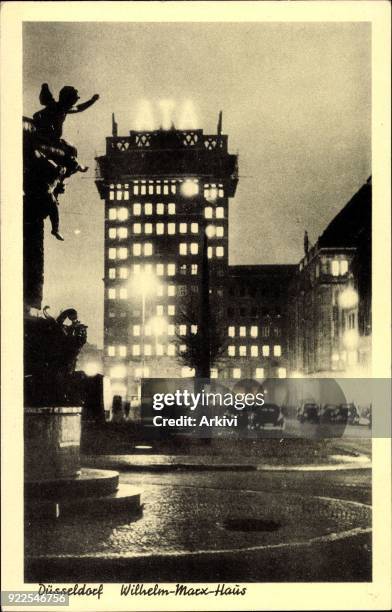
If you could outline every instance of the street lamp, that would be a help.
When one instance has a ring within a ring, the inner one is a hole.
[[[145,365],[145,335],[146,301],[147,296],[155,294],[155,296],[160,285],[155,276],[152,272],[143,271],[133,276],[131,280],[132,290],[141,296],[142,314],[141,344],[141,379],[144,375]],[[140,386],[140,394],[141,392],[141,384]]]
[[[148,325],[154,335],[155,339],[155,354],[156,360],[158,357],[158,337],[165,333],[167,330],[168,322],[164,317],[160,316],[156,316],[149,320]]]

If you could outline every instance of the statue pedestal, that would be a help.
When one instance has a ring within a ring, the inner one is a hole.
[[[44,407],[40,408],[25,408],[24,434],[25,458],[25,481],[31,481],[52,480],[58,478],[62,478],[76,476],[80,470],[81,407]]]
[[[25,412],[24,434],[25,480],[25,515],[28,520],[47,518],[58,519],[78,515],[88,516],[103,512],[111,514],[121,512],[141,514],[140,491],[128,485],[119,485],[119,473],[114,471],[89,469],[80,467],[81,411],[81,407],[26,407]]]

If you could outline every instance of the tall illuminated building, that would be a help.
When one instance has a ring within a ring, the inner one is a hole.
[[[204,239],[207,247],[210,275],[211,298],[221,310],[222,318],[226,313],[226,290],[224,281],[228,274],[228,212],[229,198],[234,196],[237,183],[237,157],[228,152],[228,136],[221,133],[221,117],[216,134],[207,136],[202,130],[180,130],[130,131],[128,136],[119,136],[114,116],[112,135],[106,139],[106,154],[97,158],[97,186],[100,196],[105,202],[105,249],[104,370],[111,380],[113,392],[129,399],[137,397],[141,377],[178,377],[187,375],[187,370],[181,363],[179,353],[183,348],[177,337],[197,332],[197,324],[190,321],[188,329],[183,317],[179,319],[179,308],[192,303],[193,295],[200,291]]]

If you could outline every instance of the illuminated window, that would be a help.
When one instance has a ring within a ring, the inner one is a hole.
[[[141,227],[142,227],[140,223],[134,223],[133,226],[133,233],[136,234],[141,234]]]
[[[117,233],[119,239],[124,239],[128,237],[128,229],[125,227],[119,227]]]
[[[185,234],[187,231],[187,224],[185,223],[180,223],[179,226],[179,233]]]
[[[129,200],[129,191],[124,191],[123,197],[124,195],[124,200]]]
[[[153,265],[151,264],[145,264],[144,267],[145,274],[146,273],[151,275],[153,272]]]
[[[205,214],[205,218],[210,219],[213,217],[213,208],[211,207],[205,207],[204,214]]]
[[[137,275],[141,273],[141,268],[140,264],[134,264],[133,267],[133,272],[136,276]]]
[[[117,212],[116,208],[110,208],[108,212],[109,212],[109,220],[116,220],[117,218]]]
[[[331,272],[333,276],[338,276],[339,274],[339,261],[337,260],[332,260],[331,265]]]
[[[151,256],[153,253],[153,247],[152,243],[146,243],[144,246],[144,255],[147,256]]]
[[[191,327],[191,332],[192,334],[196,334],[198,329],[198,328],[197,324],[192,324]]]
[[[169,203],[168,206],[168,214],[170,215],[174,215],[176,212],[176,207],[175,203]]]
[[[233,368],[232,373],[232,375],[234,379],[238,379],[241,378],[241,368]]]
[[[157,288],[157,295],[158,297],[162,297],[164,294],[164,289],[162,285],[158,285]]]
[[[218,377],[218,370],[215,368],[211,368],[210,373],[211,379],[217,379]]]
[[[168,288],[168,296],[173,297],[171,296],[175,296],[176,292],[176,288],[175,285],[169,285]]]
[[[256,326],[251,326],[250,333],[251,337],[256,338],[258,337],[258,327]]]
[[[116,229],[114,228],[109,228],[108,235],[110,239],[115,239],[116,237]]]
[[[136,256],[140,256],[141,254],[141,245],[142,244],[137,243],[133,244],[133,255]]]
[[[140,354],[140,345],[138,344],[134,344],[132,347],[132,355],[135,356],[139,356]]]
[[[266,357],[268,357],[270,353],[270,349],[268,345],[263,345],[262,350],[262,355]]]
[[[140,336],[140,325],[133,325],[133,335],[136,336]]]
[[[157,235],[161,235],[164,234],[164,223],[157,223],[156,227],[156,231]]]
[[[228,336],[231,337],[235,337],[235,327],[233,326],[229,326],[228,331]]]
[[[174,324],[171,324],[167,325],[167,334],[170,336],[174,336],[175,334],[175,326]]]
[[[114,268],[110,268],[109,271],[109,278],[111,279],[115,279],[116,275],[116,269]]]
[[[224,247],[222,246],[217,246],[216,249],[216,256],[219,257],[223,257],[224,255]]]
[[[213,256],[213,249],[210,245],[207,250],[207,255],[208,259],[211,259]]]
[[[138,195],[139,193],[139,185],[136,183],[134,183],[133,191],[134,195]]]
[[[230,345],[229,347],[228,345],[228,356],[233,357],[235,356],[235,347],[234,345]]]
[[[121,190],[117,190],[116,195],[116,199],[120,201],[121,199],[122,201],[122,192]]]
[[[251,356],[254,357],[258,357],[259,352],[258,351],[258,346],[256,345],[252,345],[251,348]]]
[[[216,218],[220,219],[224,218],[224,208],[222,207],[217,207],[216,210]]]
[[[120,267],[119,270],[119,277],[122,279],[127,279],[128,277],[128,272],[129,272],[128,268]]]
[[[348,261],[344,259],[340,261],[340,274],[343,275],[347,273],[348,271]]]
[[[114,248],[110,248],[108,251],[108,255],[109,259],[113,260],[116,259],[116,249]]]
[[[162,264],[157,264],[156,269],[158,277],[159,276],[163,276],[164,274],[164,265]]]
[[[141,214],[141,204],[139,203],[134,203],[133,206],[133,215],[138,216],[142,215]]]
[[[191,264],[191,274],[193,275],[197,275],[198,271],[198,264]]]
[[[264,337],[269,337],[269,334],[270,330],[268,326],[262,326],[261,330],[263,338]]]
[[[126,375],[126,368],[123,364],[112,367],[110,370],[110,377],[113,378],[124,378]]]
[[[204,196],[208,201],[213,202],[217,199],[218,195],[218,191],[215,186],[216,185],[206,185],[204,189]]]
[[[170,235],[174,235],[175,233],[175,223],[168,223],[167,227],[169,236]]]
[[[163,345],[161,344],[157,344],[155,345],[156,351],[156,355],[158,356],[162,356],[164,353],[163,349]]]
[[[192,255],[194,255],[198,254],[198,243],[191,243],[190,247],[190,251]]]
[[[191,233],[195,233],[194,234],[198,233],[198,223],[191,223]]]
[[[281,378],[286,378],[286,368],[278,368],[278,377]]]
[[[168,276],[174,276],[175,274],[176,269],[175,264],[168,264],[167,267],[167,272]]]
[[[118,258],[122,260],[127,259],[128,255],[128,249],[124,247],[122,247],[117,250]]]
[[[111,357],[115,356],[115,347],[113,346],[108,346],[107,353],[109,354],[107,355]]]
[[[218,238],[222,238],[224,235],[224,227],[222,226],[217,226],[216,229],[216,237]]]
[[[127,289],[125,288],[120,288],[119,293],[120,300],[121,299],[127,299]]]
[[[157,305],[156,308],[156,313],[158,316],[162,316],[164,312],[164,308],[163,305]]]
[[[255,373],[256,378],[260,378],[258,379],[264,378],[264,368],[256,368]]]
[[[127,219],[128,217],[128,209],[126,208],[119,208],[118,211],[118,219],[119,221],[123,221]]]
[[[110,191],[109,195],[109,199],[112,200],[114,200],[114,191]]]
[[[151,336],[151,326],[147,324],[147,325],[144,326],[144,336]]]
[[[145,344],[144,347],[144,355],[147,356],[151,356],[152,352],[152,349],[150,344]]]
[[[182,335],[186,335],[187,331],[187,326],[185,325],[180,325],[179,328],[179,334]]]
[[[125,345],[120,345],[119,348],[119,356],[124,357],[127,355],[127,349]]]
[[[174,356],[175,354],[175,344],[170,343],[167,347],[167,355],[170,356]]]
[[[159,203],[158,202],[156,211],[158,215],[160,215],[164,214],[164,205],[163,203]]]
[[[240,328],[239,333],[240,337],[246,337],[246,327],[244,326],[240,326]]]
[[[243,345],[239,347],[239,355],[242,357],[246,356],[247,352],[247,347],[244,345]]]
[[[175,315],[175,305],[168,305],[168,315],[173,316]]]
[[[185,243],[180,243],[179,246],[179,254],[182,255],[186,255],[187,253],[187,244]]]
[[[144,211],[145,215],[151,215],[153,211],[153,208],[151,203],[146,203],[144,206]]]
[[[153,227],[151,223],[146,223],[145,226],[145,233],[148,234],[152,234],[153,228]]]
[[[274,347],[273,352],[274,356],[279,357],[281,356],[281,346],[279,345],[274,345]]]
[[[188,347],[184,344],[180,344],[179,347],[179,351],[182,353],[186,352],[187,348]]]
[[[195,375],[195,369],[187,366],[183,366],[181,370],[181,376],[184,378],[190,377],[194,377]]]

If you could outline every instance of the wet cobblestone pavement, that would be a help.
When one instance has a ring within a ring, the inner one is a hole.
[[[82,520],[78,518],[49,523],[37,522],[26,526],[26,556],[31,557],[51,557],[83,556],[109,558],[188,553],[199,551],[226,551],[299,542],[352,530],[364,530],[371,526],[371,510],[368,506],[355,502],[280,492],[211,489],[182,486],[143,484],[142,501],[145,505],[142,517],[132,522],[126,517],[92,519]],[[226,529],[224,525],[226,519],[260,519],[274,522],[278,526],[272,531],[235,531]]]

